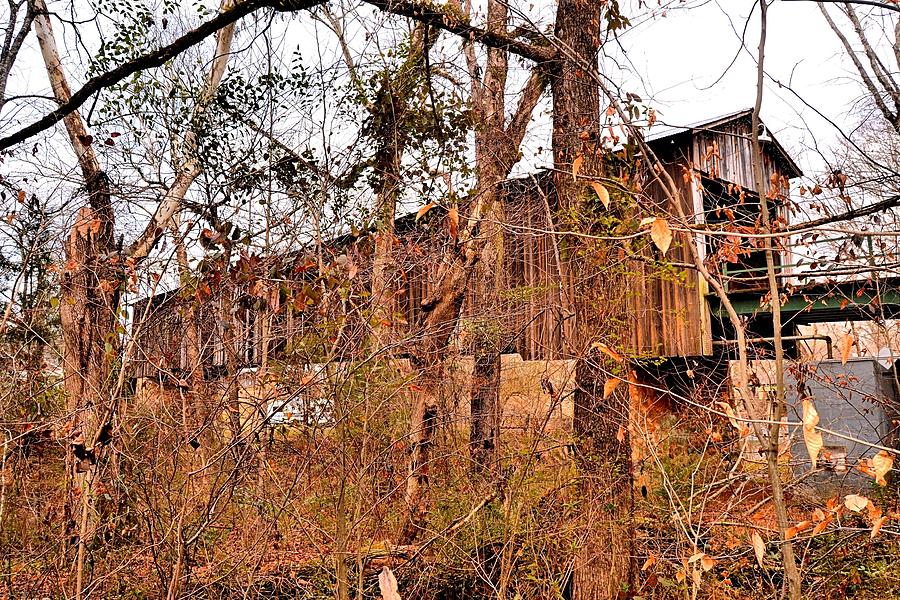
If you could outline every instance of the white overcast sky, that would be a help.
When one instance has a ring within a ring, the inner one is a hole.
[[[643,22],[622,36],[622,45],[630,64],[639,76],[632,79],[633,84],[661,112],[661,119],[667,123],[685,125],[752,106],[755,99],[756,67],[755,58],[759,32],[759,10],[752,14],[746,37],[747,46],[753,55],[741,50],[741,42],[734,29],[741,33],[754,2],[742,0],[719,0],[706,2],[686,10],[669,11],[667,15]],[[775,3],[769,8],[765,68],[773,78],[791,86],[805,101],[845,128],[855,123],[849,111],[861,94],[856,73],[814,2],[781,1]],[[763,104],[763,120],[793,155],[803,170],[811,174],[824,167],[816,149],[827,155],[828,147],[838,140],[838,132],[790,92],[767,80]]]
[[[615,80],[625,80],[624,90],[638,92],[668,125],[686,125],[752,106],[755,94],[755,56],[758,37],[758,7],[752,15],[745,39],[752,54],[740,50],[739,34],[755,4],[754,0],[665,0],[670,5],[687,7],[634,19],[635,24],[620,35],[619,45],[608,43],[606,49],[624,69],[617,73],[613,61],[607,60],[603,69]],[[787,83],[810,104],[846,129],[852,125],[851,107],[861,93],[856,74],[814,2],[778,0],[770,7],[766,67],[772,77]],[[808,175],[814,175],[825,166],[816,149],[826,155],[839,138],[837,131],[786,90],[767,81],[762,118]],[[284,41],[285,52],[301,46],[305,62],[314,63],[325,52],[332,61],[338,56],[333,36],[311,23],[308,16],[295,15],[290,21]],[[549,102],[545,102],[538,112],[524,150],[525,158],[516,170],[519,174],[549,164]],[[32,37],[13,75],[12,90],[47,93],[46,77]],[[539,0],[522,9],[543,26],[550,22],[556,7],[552,0]],[[515,60],[509,88],[510,106],[514,105],[519,82],[524,78],[526,67]],[[81,83],[83,56],[70,55],[71,61],[65,65],[75,88]],[[360,51],[375,51],[370,39],[357,35]],[[447,36],[444,43],[451,56],[458,51],[458,43]],[[70,51],[74,50],[69,30],[62,45]],[[19,114],[27,121],[36,116],[26,110]],[[217,0],[207,0],[203,3],[214,9]],[[375,12],[375,21],[391,20]],[[861,14],[879,10],[860,7]],[[370,20],[373,11],[362,9]],[[5,110],[4,120],[14,116]],[[646,0],[645,4],[654,4],[659,0]]]

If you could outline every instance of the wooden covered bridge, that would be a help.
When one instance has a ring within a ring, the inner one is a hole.
[[[700,228],[731,232],[733,236],[705,235],[698,246],[703,262],[726,282],[730,302],[746,321],[752,334],[767,339],[773,334],[765,287],[763,251],[740,238],[740,233],[758,229],[759,197],[754,191],[751,161],[751,111],[744,111],[650,137],[648,143],[679,187],[683,211]],[[512,330],[504,351],[519,353],[525,361],[572,358],[565,344],[570,318],[565,309],[565,294],[575,285],[561,261],[553,214],[557,207],[550,172],[507,181],[504,202],[505,219],[517,226],[503,230],[505,321]],[[197,314],[203,369],[211,377],[226,363],[225,340],[233,340],[241,369],[255,367],[295,347],[310,319],[305,302],[317,292],[304,286],[309,270],[309,254],[299,251],[295,255],[257,259],[246,282],[223,293],[240,296],[239,311],[225,316],[212,297],[205,300]],[[649,260],[635,261],[629,285],[629,350],[635,357],[723,357],[735,334],[720,301],[694,269],[660,270],[661,257],[649,256]],[[795,336],[798,324],[851,319],[892,318],[900,314],[899,279],[892,277],[873,277],[874,270],[833,277],[792,261],[793,249],[781,246],[776,261],[783,288],[784,335]],[[409,216],[397,221],[396,266],[393,333],[399,339],[413,335],[422,319],[422,301],[435,286],[443,246],[449,242],[438,210],[422,223]],[[136,343],[129,363],[136,377],[178,376],[189,368],[185,332],[186,306],[197,298],[180,290],[150,298],[133,305]],[[773,190],[768,196],[773,217],[783,228],[789,225],[789,182],[801,175],[800,169],[770,132],[763,129],[764,173]],[[366,237],[346,236],[324,248],[330,261],[341,257],[364,272],[371,259],[371,243]],[[665,259],[673,264],[691,264],[688,233],[679,230]],[[643,192],[665,212],[671,212],[668,198],[649,176]],[[462,310],[463,319],[477,313],[480,300],[471,293]],[[885,254],[880,260],[896,260]]]

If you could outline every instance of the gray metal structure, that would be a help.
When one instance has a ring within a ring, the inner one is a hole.
[[[786,374],[785,383],[791,421],[802,421],[802,397],[811,396],[820,417],[820,426],[852,437],[861,441],[853,441],[823,432],[824,447],[816,473],[810,474],[811,464],[800,427],[791,431],[792,466],[795,477],[801,477],[818,492],[828,494],[863,490],[872,485],[873,479],[854,467],[861,459],[869,458],[879,451],[868,444],[894,447],[897,435],[898,397],[894,368],[884,368],[875,358],[852,358],[842,365],[840,360],[826,360],[808,363],[808,371],[801,376],[797,373]]]

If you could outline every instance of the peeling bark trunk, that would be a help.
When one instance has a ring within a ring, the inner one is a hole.
[[[118,337],[116,331],[121,270],[115,259],[114,222],[108,180],[87,137],[83,122],[77,113],[71,113],[63,120],[70,142],[77,157],[88,194],[88,204],[80,210],[64,245],[65,265],[60,282],[60,319],[63,342],[63,371],[67,413],[71,427],[66,457],[67,476],[64,535],[65,543],[77,545],[75,596],[80,599],[83,586],[82,577],[86,546],[93,538],[97,524],[95,495],[92,488],[102,431],[108,431],[112,417],[108,396],[110,391],[112,363],[117,355]],[[61,64],[49,16],[43,0],[34,0],[34,27],[54,97],[61,103],[72,97]]]
[[[91,145],[83,122],[78,112],[71,112],[63,120],[73,150],[77,157],[88,194],[88,205],[81,208],[64,245],[66,263],[61,278],[60,320],[63,342],[63,370],[67,412],[70,416],[71,431],[67,457],[66,542],[77,542],[75,597],[81,599],[86,548],[95,536],[99,518],[93,488],[101,447],[110,441],[116,407],[112,366],[119,357],[118,313],[121,287],[125,277],[122,250],[115,242],[115,223],[108,180]],[[157,214],[129,251],[132,260],[139,260],[147,256],[179,207],[184,195],[198,173],[194,133],[187,135],[187,166],[179,174],[158,208]],[[72,97],[60,59],[45,0],[33,0],[34,28],[54,97],[62,105]],[[217,51],[204,94],[196,110],[206,110],[224,73],[234,29],[233,23],[219,31]],[[223,0],[223,10],[232,6],[232,0]]]
[[[443,371],[443,360],[449,338],[455,326],[464,297],[470,274],[477,260],[477,254],[472,254],[463,260],[458,257],[451,263],[443,283],[432,301],[424,307],[428,311],[421,342],[411,356],[412,367],[420,373],[417,382],[418,391],[414,391],[413,403],[410,421],[410,455],[405,498],[408,514],[400,533],[400,544],[410,544],[424,531],[428,517],[429,501],[431,449],[437,421]]]

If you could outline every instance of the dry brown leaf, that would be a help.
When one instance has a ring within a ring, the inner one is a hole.
[[[703,571],[707,572],[713,568],[716,564],[717,560],[705,554],[700,560],[701,566]]]
[[[379,582],[379,589],[383,600],[402,600],[402,599],[399,593],[396,579],[393,573],[389,567],[384,566],[381,571],[378,578]]]
[[[621,379],[612,377],[605,382],[603,392],[603,399],[608,398],[614,391],[621,382]]]
[[[419,208],[416,214],[415,220],[417,221],[429,211],[434,207],[434,203],[429,203]]]
[[[868,498],[855,494],[845,495],[844,504],[845,507],[853,512],[859,512],[866,508],[870,502]]]
[[[596,342],[591,345],[591,349],[597,349],[608,356],[612,359],[617,362],[623,362],[624,356],[611,348],[605,344],[601,342]]]
[[[874,520],[872,530],[870,535],[870,539],[874,539],[880,531],[884,523],[889,519],[889,515],[885,515],[878,518]]]
[[[830,514],[816,525],[810,534],[814,536],[819,534],[824,531],[833,520],[833,516]]]
[[[803,417],[803,436],[810,457],[812,469],[816,469],[818,456],[824,445],[822,436],[820,432],[816,430],[820,418],[816,409],[811,400],[805,398],[802,403]]]
[[[572,170],[573,180],[577,181],[577,177],[583,163],[584,158],[583,155],[578,155],[574,160],[572,164]]]
[[[753,531],[751,538],[752,544],[757,561],[760,567],[763,567],[763,561],[765,553],[765,544],[761,537],[757,531]]]
[[[605,186],[595,181],[590,183],[594,191],[607,210],[609,208],[610,200],[610,196],[608,191]]]
[[[866,458],[858,460],[860,461],[855,465],[856,469],[865,474],[874,478],[876,476],[874,470],[869,463],[871,463],[870,459],[864,459]]]
[[[626,430],[624,426],[620,425],[617,433],[616,438],[619,443],[624,443],[626,439]]]
[[[812,527],[812,522],[808,520],[803,521],[798,523],[798,524],[787,529],[785,533],[785,540],[791,539],[800,533],[804,532]]]
[[[651,238],[664,256],[671,245],[673,235],[668,223],[665,219],[660,218],[656,218],[651,226]]]
[[[854,341],[852,335],[848,333],[843,339],[841,345],[841,363],[843,366],[847,362],[850,357],[850,355]]]
[[[458,237],[458,231],[459,217],[458,210],[455,206],[449,210],[447,215],[449,226],[449,230],[451,235],[454,239]]]
[[[651,552],[649,556],[646,560],[641,567],[641,571],[645,571],[651,568],[655,565],[657,560],[654,554]]]
[[[894,458],[893,455],[881,449],[871,460],[871,466],[877,483],[882,486],[886,486],[887,482],[885,476],[891,469]]]
[[[686,578],[686,574],[685,574],[684,570],[679,570],[676,574],[676,580],[680,583],[684,582]]]
[[[881,508],[876,506],[870,500],[867,506],[867,512],[869,519],[873,522],[881,517],[883,513]]]
[[[691,564],[703,558],[703,557],[707,555],[703,552],[697,552],[687,559],[687,564]]]
[[[720,407],[725,414],[726,414],[730,424],[740,433],[741,437],[746,437],[749,433],[749,428],[746,424],[739,422],[733,408],[727,403],[719,401],[715,404]]]

